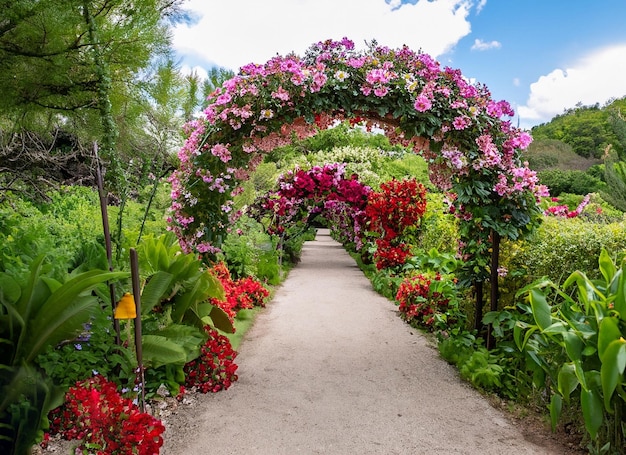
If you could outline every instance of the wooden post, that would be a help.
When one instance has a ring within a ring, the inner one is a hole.
[[[500,236],[498,232],[492,230],[491,234],[492,244],[490,279],[490,311],[498,311],[498,299],[499,295],[498,280],[499,256],[500,242]],[[488,328],[486,347],[492,350],[495,346],[495,339],[492,332],[492,325],[490,324]]]
[[[475,314],[475,319],[474,328],[479,332],[482,328],[482,315],[484,303],[483,284],[485,284],[481,281],[476,281],[478,282],[474,282],[474,287],[476,299]]]
[[[98,146],[96,142],[94,142],[94,153],[96,160],[97,186],[98,188],[104,237],[106,254],[109,268],[109,271],[113,271],[112,252],[112,247],[107,206],[108,208],[108,198],[105,192],[98,153]],[[113,282],[108,282],[115,337],[115,343],[119,346],[121,343],[120,327],[119,322],[114,316],[117,302],[114,284]]]
[[[135,328],[135,341],[136,355],[138,364],[139,392],[139,406],[141,411],[145,412],[145,380],[142,353],[142,334],[141,311],[141,293],[138,266],[138,256],[135,248],[130,248],[131,275],[133,295],[136,307]]]

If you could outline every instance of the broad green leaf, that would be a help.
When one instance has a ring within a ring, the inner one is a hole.
[[[570,275],[562,285],[562,289],[566,289],[573,284],[577,284],[578,296],[579,301],[582,305],[586,314],[589,314],[590,308],[590,302],[596,299],[596,295],[601,299],[605,298],[603,294],[599,291],[590,279],[581,271],[575,271]]]
[[[5,273],[0,273],[0,304],[10,304],[12,305],[18,302],[22,292],[20,287],[13,277]]]
[[[573,363],[567,363],[563,364],[558,374],[558,389],[560,394],[568,401],[571,394],[579,385],[579,380],[577,376],[575,371],[575,367]]]
[[[143,361],[144,365],[155,368],[169,364],[175,364],[184,365],[187,358],[187,354],[183,347],[170,340],[165,337],[157,335],[144,335],[142,338]]]
[[[154,307],[160,303],[165,293],[171,284],[173,276],[170,273],[162,271],[158,271],[154,275],[150,276],[148,281],[141,293],[141,314],[148,314]]]
[[[601,381],[605,407],[608,412],[612,413],[611,400],[614,392],[626,368],[626,340],[621,338],[612,342],[605,350],[602,361],[601,372]]]
[[[543,333],[548,334],[563,334],[563,333],[568,331],[567,325],[562,321],[558,321],[552,324],[544,330],[543,329]]]
[[[562,333],[566,351],[570,359],[575,361],[581,359],[582,357],[583,342],[574,332],[570,331]]]
[[[605,317],[600,324],[598,332],[598,354],[601,361],[604,362],[604,354],[608,346],[613,342],[620,339],[622,335],[619,326],[619,322],[617,318],[611,317]]]
[[[606,249],[602,248],[599,258],[599,268],[607,284],[611,282],[616,272],[616,268]]]
[[[615,294],[614,303],[614,310],[619,313],[620,317],[622,321],[626,321],[626,275],[623,266],[619,271],[619,279],[617,289]]]
[[[558,394],[553,394],[551,399],[550,406],[551,427],[553,432],[556,430],[557,424],[560,418],[561,413],[562,409],[562,397]]]
[[[223,310],[215,306],[214,306],[211,312],[208,317],[210,318],[213,323],[212,325],[216,328],[224,332],[229,333],[234,333],[235,329],[227,315]]]
[[[603,406],[602,402],[594,390],[581,390],[581,403],[585,425],[586,428],[592,440],[596,440],[597,433],[603,422]]]
[[[23,334],[26,338],[21,348],[16,354],[16,359],[23,359],[27,363],[32,361],[49,346],[54,346],[66,339],[73,339],[82,328],[82,324],[87,322],[97,308],[98,302],[96,298],[91,296],[83,296],[81,297],[74,297],[71,301],[65,302],[62,307],[50,312],[40,311],[28,325]],[[31,334],[37,334],[36,338]]]
[[[67,304],[82,293],[90,289],[103,282],[117,280],[129,277],[129,272],[108,272],[97,270],[92,270],[76,276],[65,283],[53,293],[50,297],[42,306],[40,311],[47,313],[53,312]]]
[[[537,289],[530,289],[530,300],[533,316],[540,329],[544,330],[552,324],[551,311],[549,304],[548,304],[544,293]]]
[[[588,390],[589,389],[585,375],[585,372],[582,366],[582,362],[578,360],[572,362],[575,368],[575,372],[579,382],[580,382],[581,386],[584,390]]]

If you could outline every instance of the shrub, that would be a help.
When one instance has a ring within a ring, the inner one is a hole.
[[[233,350],[230,342],[226,336],[220,334],[210,326],[204,327],[208,335],[208,341],[202,346],[200,357],[186,364],[184,370],[186,377],[185,387],[197,387],[198,390],[204,393],[211,392],[215,393],[219,391],[228,389],[234,381],[238,379],[236,372],[238,366],[233,362],[238,353]]]
[[[118,393],[116,385],[99,374],[78,383],[67,392],[64,405],[52,411],[50,433],[54,434],[59,433],[68,440],[77,439],[81,441],[78,448],[81,452],[99,455],[151,455],[158,454],[163,443],[161,434],[166,430],[159,420],[146,413],[141,412],[131,399],[124,398]]]
[[[430,330],[445,330],[458,322],[458,312],[455,282],[437,273],[433,275],[420,274],[407,276],[401,283],[395,299],[399,302],[399,309],[401,318],[412,325]]]

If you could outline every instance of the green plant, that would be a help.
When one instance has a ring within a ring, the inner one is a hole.
[[[618,450],[623,447],[625,434],[623,420],[626,413],[626,382],[624,374],[626,363],[626,289],[625,261],[618,269],[604,248],[599,257],[600,279],[590,279],[581,271],[574,272],[565,281],[561,287],[547,279],[537,281],[520,291],[517,295],[527,295],[534,321],[530,323],[519,323],[515,330],[515,340],[519,348],[528,352],[538,368],[543,369],[554,385],[550,408],[553,427],[559,419],[564,401],[568,403],[572,395],[579,399],[586,430],[596,451],[605,446]],[[546,346],[554,346],[560,355],[555,358],[544,354]]]
[[[95,270],[79,274],[63,283],[45,275],[43,271],[44,256],[41,256],[32,262],[28,276],[17,279],[6,273],[0,273],[0,342],[3,346],[0,356],[0,434],[0,447],[4,454],[27,454],[31,446],[42,433],[48,412],[62,400],[62,391],[37,368],[35,360],[39,354],[67,339],[73,339],[98,308],[98,299],[88,291],[106,281],[126,278],[129,274],[121,272],[107,272]]]
[[[141,298],[141,308],[143,332],[142,343],[144,364],[150,370],[147,374],[148,384],[157,387],[161,384],[166,384],[171,391],[176,392],[184,382],[183,366],[199,356],[201,346],[207,339],[204,327],[208,324],[226,332],[233,332],[233,327],[227,315],[223,310],[211,303],[211,298],[224,298],[224,292],[220,283],[194,254],[183,254],[173,234],[166,234],[157,239],[147,238],[137,247],[143,284]],[[149,389],[146,395],[150,395],[156,391]]]

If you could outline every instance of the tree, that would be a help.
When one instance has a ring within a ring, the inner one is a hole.
[[[86,143],[96,140],[102,143],[103,153],[109,168],[108,179],[115,190],[122,185],[120,174],[121,166],[114,151],[119,129],[119,111],[125,106],[116,103],[126,95],[137,95],[134,85],[138,75],[149,63],[154,56],[167,50],[169,42],[166,20],[179,12],[180,0],[141,0],[131,3],[121,0],[42,0],[37,2],[0,0],[0,7],[5,18],[0,25],[0,116],[2,129],[10,131],[35,131],[47,133],[60,127],[71,132]]]

